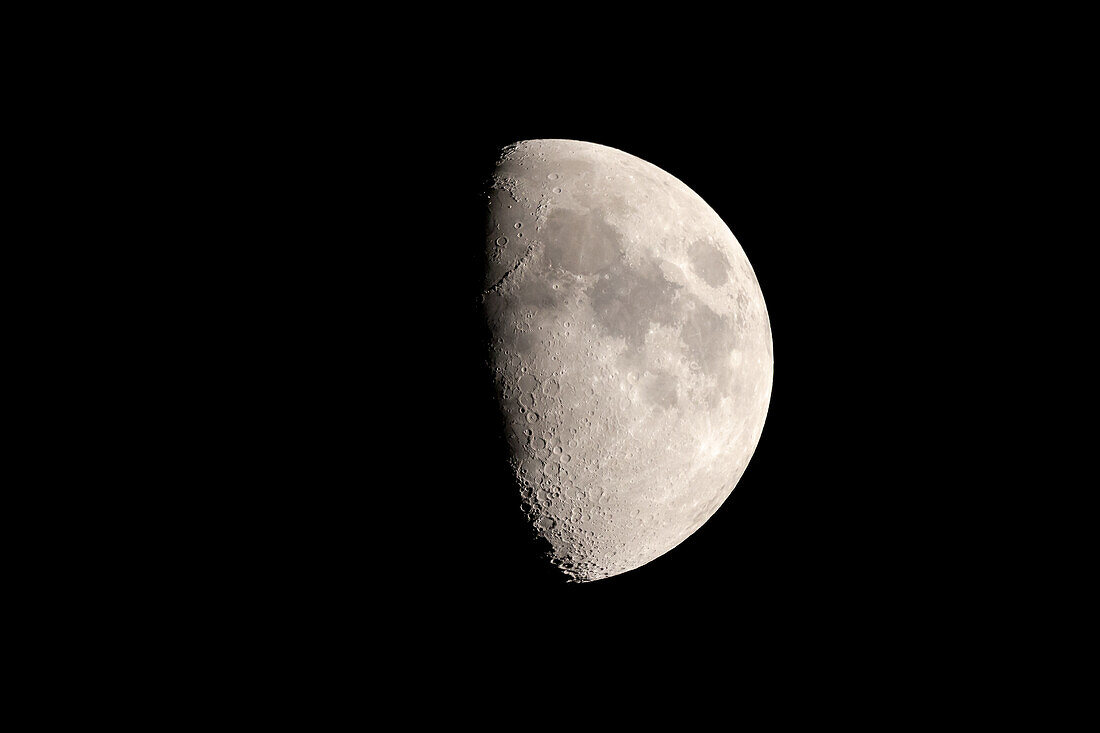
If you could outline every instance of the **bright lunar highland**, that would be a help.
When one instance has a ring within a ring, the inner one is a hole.
[[[520,505],[534,531],[548,542],[548,559],[574,581],[595,581],[635,569],[674,548],[710,518],[737,485],[760,439],[771,395],[773,368],[771,327],[759,283],[740,245],[716,213],[681,181],[651,164],[615,149],[578,140],[528,140],[504,148],[488,191],[487,262],[483,304],[493,339],[491,358],[500,409],[505,422]]]

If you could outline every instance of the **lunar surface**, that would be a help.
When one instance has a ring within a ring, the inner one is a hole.
[[[487,263],[482,301],[492,336],[491,362],[521,508],[534,531],[546,541],[548,560],[575,582],[595,581],[638,568],[681,543],[711,517],[739,482],[761,436],[771,394],[773,362],[769,320],[759,283],[739,243],[717,214],[679,179],[640,159],[610,147],[570,140],[530,140],[504,148],[488,191]]]

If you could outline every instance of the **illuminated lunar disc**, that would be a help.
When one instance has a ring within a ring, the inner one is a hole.
[[[505,148],[490,187],[484,308],[494,340],[492,359],[500,408],[505,420],[520,504],[533,530],[548,542],[548,558],[574,581],[598,580],[637,568],[675,547],[711,517],[738,483],[760,438],[769,403],[773,369],[771,330],[761,289],[741,246],[715,212],[681,181],[641,159],[605,146],[570,140],[532,140]]]

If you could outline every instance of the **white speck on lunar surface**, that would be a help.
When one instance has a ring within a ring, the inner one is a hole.
[[[681,543],[713,515],[737,485],[761,437],[771,393],[773,365],[770,325],[760,286],[742,248],[715,212],[680,180],[641,159],[605,146],[570,140],[530,140],[507,146],[498,162],[488,194],[487,263],[483,302],[493,341],[491,357],[499,406],[505,422],[520,505],[533,531],[548,543],[549,560],[572,580],[586,583],[638,568]]]

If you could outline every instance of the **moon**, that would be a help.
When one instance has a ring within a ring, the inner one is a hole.
[[[520,508],[545,548],[547,559],[574,583],[613,577],[644,565],[683,542],[715,513],[739,482],[760,439],[769,405],[773,375],[772,336],[762,290],[741,246],[717,214],[681,181],[650,163],[610,147],[573,140],[522,140],[503,149],[487,191],[486,269],[482,303],[492,339],[489,357]]]

